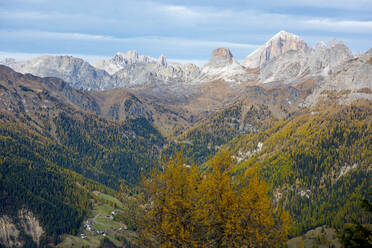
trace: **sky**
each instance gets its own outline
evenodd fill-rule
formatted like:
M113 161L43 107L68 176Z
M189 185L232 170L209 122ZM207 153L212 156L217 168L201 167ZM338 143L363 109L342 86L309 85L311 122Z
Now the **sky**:
M333 38L341 40L354 52L364 52L372 47L372 0L268 0L264 1L228 0L103 0L0 0L0 59L11 57L21 60L47 54L56 55L60 54L81 57L92 63L98 59L111 57L116 53L137 50L139 54L147 55L155 58L162 54L171 60L183 63L192 62L200 65L208 60L213 49L226 46L240 62L249 54L281 30L297 34L311 46L320 41L327 41Z

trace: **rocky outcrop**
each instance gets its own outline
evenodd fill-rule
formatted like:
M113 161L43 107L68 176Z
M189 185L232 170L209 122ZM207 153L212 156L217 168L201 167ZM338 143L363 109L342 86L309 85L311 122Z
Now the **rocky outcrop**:
M6 247L22 247L23 243L20 239L19 236L20 236L20 232L17 228L15 224L10 217L9 217L5 215L0 217L0 244L5 246Z
M39 222L33 214L32 212L25 209L22 209L18 211L18 218L20 225L25 233L32 238L33 241L38 245L40 244L41 238L44 233L44 231Z
M298 80L311 77L320 77L324 79L336 71L347 61L353 58L353 56L349 48L342 43L333 41L328 42L328 44L321 42L315 45L313 49L295 51L293 50L273 59L269 62L265 64L260 68L261 82L265 84L267 83L278 82L287 84L296 83Z
M143 63L147 64L148 63L152 63L156 60L152 58L147 56L142 55L138 55L137 51L133 50L131 50L124 54L119 52L114 56L114 57L109 60L100 60L94 63L94 67L105 71L112 75L129 65Z
M39 245L41 238L44 233L44 231L39 222L33 214L32 212L25 209L20 209L16 216L11 217L6 215L0 216L0 244L6 247L23 247L25 242L23 239L24 235L28 236L32 239L35 244Z
M228 48L218 48L214 50L213 49L211 57L208 64L205 66L216 67L224 67L233 63L234 62L233 56L231 52Z
M277 57L289 51L294 50L308 50L308 46L299 36L289 33L285 31L280 31L261 47L256 50L246 57L242 64L244 66L248 68L254 68L259 67Z
M165 56L164 55L160 55L157 61L160 65L165 66L169 65L168 64Z
M372 100L372 48L369 51L357 58L351 59L344 63L338 70L331 74L327 80L316 88L312 94L306 98L305 105L310 106L315 105L321 98L337 100L341 103L346 103L357 99L364 98Z
M118 53L111 59L106 61L102 60L95 63L94 65L98 68L105 70L111 74L116 88L121 88L139 86L148 86L171 83L183 83L192 81L200 75L200 68L193 64L187 64L183 65L175 63L169 63L164 55L160 55L158 59L155 59L144 55L140 55L135 51L130 51L125 54Z
M227 82L232 83L246 82L255 79L255 74L248 74L245 68L240 65L238 61L234 58L232 54L228 48L218 48L214 50L213 49L211 57L209 61L202 69L200 78L193 81L198 82L207 82L217 80L223 80Z

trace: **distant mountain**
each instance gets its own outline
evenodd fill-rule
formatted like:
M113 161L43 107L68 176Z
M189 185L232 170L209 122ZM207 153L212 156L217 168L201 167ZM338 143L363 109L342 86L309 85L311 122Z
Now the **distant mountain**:
M360 57L348 60L344 63L338 66L338 68L326 79L324 83L320 84L319 87L315 88L314 93L308 96L306 100L306 105L316 105L320 100L325 101L330 100L341 103L349 103L358 99L367 99L372 100L372 48L370 50L360 56Z
M115 81L106 71L95 68L87 62L82 59L70 56L43 56L23 62L16 62L13 60L5 60L2 64L6 65L18 72L23 73L28 73L42 77L55 77L60 78L69 83L75 88L79 89L96 90L109 89L115 87Z
M255 74L249 74L245 68L239 64L239 63L233 56L228 48L218 48L214 50L213 49L211 57L209 61L206 65L202 67L201 74L199 78L194 79L195 82L209 82L215 80L223 80L230 83L237 83L246 82L255 78Z
M137 51L133 50L129 51L125 54L118 52L114 57L109 60L100 60L94 63L94 67L101 69L106 71L112 75L129 65L140 63L147 63L156 62L156 60L150 57L142 55L140 57L137 52Z
M268 62L274 58L279 56L289 51L294 50L305 50L305 51L309 49L306 43L298 36L294 34L289 33L285 31L280 31L262 46L256 50L246 57L242 64L244 66L248 68L254 68L259 67Z
M306 78L313 78L317 77L322 79L326 78L341 67L343 63L353 58L352 52L344 44L333 40L327 44L323 42L317 43L312 49L300 50L292 50L278 57L274 58L262 65L260 69L261 83L267 83L278 82L286 84L292 84L299 80L302 80Z
M195 64L188 64L182 65L175 63L168 63L165 56L161 55L157 60L148 56L140 55L135 51L128 51L126 54L118 53L111 59L106 61L104 60L99 61L94 64L96 68L108 71L112 76L116 82L115 88L123 88L137 86L162 84L170 82L173 83L182 83L189 82L198 77L200 73L200 69Z
M336 40L327 43L321 42L310 48L301 38L296 35L281 31L245 59L241 66L228 48L218 48L214 50L208 63L200 69L197 65L170 63L163 54L157 59L138 54L135 50L124 53L118 53L111 59L98 61L93 66L81 59L68 56L45 56L23 62L18 62L10 59L0 62L24 73L31 73L38 76L49 76L58 77L71 84L74 88L88 90L113 90L119 88L130 89L136 96L146 100L148 105L160 106L176 113L185 120L184 124L200 120L213 112L230 105L244 96L245 88L253 86L261 86L265 88L275 88L290 85L297 88L306 88L309 94L318 94L309 97L307 102L314 102L324 87L331 91L339 91L338 87L345 89L341 84L328 87L337 78L333 75L348 63L353 60L354 56L346 45ZM120 104L112 102L113 110L103 111L103 115L113 118L125 116L112 113ZM167 133L174 128L175 122L171 121L166 125ZM354 94L354 98L368 97L367 93ZM351 77L345 73L341 73L336 80L342 80L342 76ZM119 93L114 93L116 101L120 101ZM295 104L304 104L298 100Z

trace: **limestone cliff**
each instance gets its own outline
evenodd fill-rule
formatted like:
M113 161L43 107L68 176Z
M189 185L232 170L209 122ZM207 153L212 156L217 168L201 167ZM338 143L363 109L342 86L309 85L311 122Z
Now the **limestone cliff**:
M16 216L12 216L4 215L0 216L0 244L6 247L23 247L25 243L24 238L26 234L35 244L39 245L42 237L45 232L44 231L39 222L32 212L23 208L18 211Z

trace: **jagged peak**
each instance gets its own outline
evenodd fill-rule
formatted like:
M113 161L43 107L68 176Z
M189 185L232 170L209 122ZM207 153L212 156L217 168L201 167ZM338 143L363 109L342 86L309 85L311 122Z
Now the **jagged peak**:
M157 61L160 65L165 66L167 66L167 62L166 57L162 54L161 54L158 59Z
M128 58L138 58L138 52L135 50L130 50L125 53L125 54L121 52L117 52L115 56L123 57Z
M212 52L212 56L222 56L232 58L233 56L229 48L225 48L221 47L221 48L214 49Z
M280 38L284 39L282 38L286 38L290 37L296 39L301 39L298 35L291 33L288 32L284 30L281 30L281 31L274 35L270 40L275 40Z
M258 67L274 58L283 54L291 50L307 50L309 49L305 41L298 36L283 30L276 34L262 46L257 49L246 57L242 64L248 68L254 68Z
M328 47L328 45L323 41L319 41L321 42L317 42L313 47L313 49L317 50L318 49L324 49Z
M334 38L328 41L328 47L333 47L339 45L345 45L344 42L335 38Z

